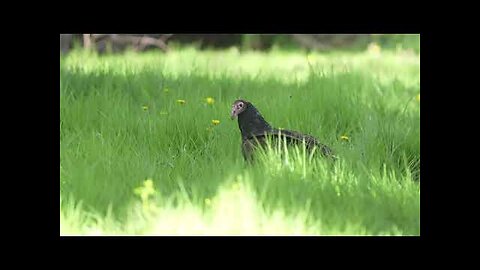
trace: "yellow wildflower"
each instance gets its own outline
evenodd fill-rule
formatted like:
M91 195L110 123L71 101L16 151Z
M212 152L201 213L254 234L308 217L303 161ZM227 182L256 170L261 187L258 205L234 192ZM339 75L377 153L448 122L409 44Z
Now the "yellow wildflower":
M211 97L207 97L206 99L206 103L209 105L213 105L215 102L215 100Z
M376 54L380 54L381 50L381 47L376 43L374 42L369 44L367 50L369 53Z
M149 179L145 181L144 184L145 188L147 188L149 190L153 190L153 181L150 179Z
M154 194L155 193L155 189L153 187L153 181L150 179L148 179L144 181L143 186L139 187L134 190L134 193L140 196L144 202L148 199L149 196Z
M211 204L211 200L208 198L207 197L204 201L207 206L210 206Z
M176 102L182 105L183 105L187 102L184 100L180 99L179 98Z
M344 135L343 135L339 138L346 141L349 141L350 140L348 136Z
M216 125L220 124L220 120L212 120L212 124L215 125Z
M144 105L143 107L142 105L142 109L145 111L149 110L148 109L148 106Z

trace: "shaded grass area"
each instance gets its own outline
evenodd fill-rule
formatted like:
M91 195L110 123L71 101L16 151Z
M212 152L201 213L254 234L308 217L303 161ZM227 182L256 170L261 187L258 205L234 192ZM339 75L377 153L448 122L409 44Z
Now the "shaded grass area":
M92 231L110 233L262 234L287 233L330 234L419 234L419 151L419 102L414 98L419 92L419 57L392 53L376 54L351 54L303 55L292 53L240 53L235 50L216 52L202 52L186 49L165 55L153 53L99 56L77 51L60 60L61 79L60 112L60 175L62 199L61 222L63 233L86 233ZM319 160L312 160L304 174L282 163L268 158L255 166L247 166L243 161L240 150L240 136L237 123L229 119L230 104L237 98L250 99L272 125L309 133L335 149L341 161L332 168ZM133 191L150 177L157 191L151 202L160 209L149 215L136 205L141 200ZM234 199L230 199L228 186L235 182L247 187L237 194L251 203L245 208ZM248 218L218 214L229 204L234 211L252 212ZM205 97L214 97L215 104L207 104ZM206 202L217 200L215 206L206 207ZM212 120L220 120L220 125L212 125ZM341 135L347 135L349 140L340 140ZM74 208L81 201L82 208Z

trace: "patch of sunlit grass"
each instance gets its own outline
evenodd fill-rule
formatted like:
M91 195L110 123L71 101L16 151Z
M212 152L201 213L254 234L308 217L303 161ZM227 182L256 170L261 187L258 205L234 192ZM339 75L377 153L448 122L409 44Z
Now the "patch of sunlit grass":
M419 185L412 180L419 171L419 95L419 55L399 55L382 49L379 58L368 52L354 53L312 53L309 60L304 53L284 52L197 51L188 49L168 53L134 53L97 56L74 51L61 59L60 86L60 155L61 195L75 195L76 202L63 202L61 210L61 233L86 235L145 234L373 234L419 235ZM240 150L241 138L236 121L228 121L231 102L239 97L252 101L273 126L296 130L314 135L338 152L339 162L332 164L319 156L310 156L301 145L286 150L283 143L271 145L265 154L259 153L254 164L246 165Z

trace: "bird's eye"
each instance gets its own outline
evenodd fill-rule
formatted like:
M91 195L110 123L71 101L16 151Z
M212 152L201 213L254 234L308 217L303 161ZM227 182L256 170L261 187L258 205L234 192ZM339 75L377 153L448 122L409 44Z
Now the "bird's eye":
M241 103L240 102L239 107L243 107L243 103Z

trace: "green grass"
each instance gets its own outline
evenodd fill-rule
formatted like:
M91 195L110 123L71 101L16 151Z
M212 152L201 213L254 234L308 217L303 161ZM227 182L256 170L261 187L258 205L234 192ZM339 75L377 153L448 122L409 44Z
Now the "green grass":
M419 184L420 136L420 104L416 97L420 90L419 56L397 52L334 53L310 55L283 51L239 53L236 49L221 51L198 51L186 48L168 54L154 53L111 55L101 56L78 50L60 59L60 176L61 200L60 219L62 235L100 234L105 235L305 235L420 235L420 188ZM244 163L240 149L241 140L237 122L229 119L230 106L237 97L252 101L272 126L297 130L314 135L335 150L339 159L334 166L323 159L310 159L299 149L290 150L288 159L267 150L253 167ZM145 191L143 199L134 191L150 178L154 186ZM215 104L206 105L205 97L215 98ZM220 124L212 126L212 120L220 120ZM350 141L340 140L342 135L348 136ZM181 99L187 101L183 105L176 102Z

